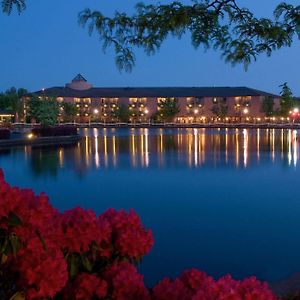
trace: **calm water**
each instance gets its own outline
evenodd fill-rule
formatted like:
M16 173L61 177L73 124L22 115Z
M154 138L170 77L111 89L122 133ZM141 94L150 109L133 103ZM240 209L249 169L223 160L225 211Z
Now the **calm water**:
M144 224L153 229L155 245L152 251L143 261L141 268L147 283L151 285L164 276L176 276L186 268L197 267L216 277L229 272L238 278L255 274L261 279L274 281L300 271L300 206L299 183L300 179L299 142L296 131L279 130L143 129L91 129L82 131L84 137L81 143L65 147L39 148L23 147L0 151L0 165L5 171L6 177L11 184L26 187L32 187L37 192L45 191L49 195L53 205L63 210L79 205L88 208L92 208L98 213L110 207L130 209L134 208L140 215Z

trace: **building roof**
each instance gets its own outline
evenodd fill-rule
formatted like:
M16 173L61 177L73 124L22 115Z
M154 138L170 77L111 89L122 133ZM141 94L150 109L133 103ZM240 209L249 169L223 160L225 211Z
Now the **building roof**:
M81 81L87 82L87 81L80 73L78 74L73 78L72 82L76 82Z
M148 98L153 97L223 97L248 96L265 96L280 97L276 95L262 91L246 87L131 87L115 88L111 87L105 88L92 88L84 90L77 90L67 87L54 87L42 90L32 93L39 96L60 97L94 98L111 98L146 97Z
M9 115L13 116L14 114L15 113L11 110L0 110L0 114L1 116L8 115Z

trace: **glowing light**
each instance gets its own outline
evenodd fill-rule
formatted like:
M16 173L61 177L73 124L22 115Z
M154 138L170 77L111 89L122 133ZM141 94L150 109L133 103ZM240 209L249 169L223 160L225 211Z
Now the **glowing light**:
M195 109L194 112L196 114L200 111L197 109Z
M243 111L244 114L248 114L249 110L250 109L245 108Z
M144 112L146 113L144 114L146 114L150 113L149 112L148 108L147 110L146 108Z
M31 139L35 136L31 133L27 135L28 140L29 139Z
M99 112L99 110L98 109L94 109L94 114L98 114Z
M299 108L294 108L293 111L295 113L299 113Z

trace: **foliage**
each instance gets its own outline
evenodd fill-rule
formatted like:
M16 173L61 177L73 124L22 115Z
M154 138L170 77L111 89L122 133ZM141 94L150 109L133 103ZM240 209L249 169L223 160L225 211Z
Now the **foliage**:
M280 102L280 112L281 116L288 116L290 111L292 110L295 103L294 104L293 94L291 90L288 86L286 82L280 86L282 89L280 93L281 97Z
M190 34L194 48L204 47L205 49L212 48L220 51L225 61L233 64L243 63L246 67L261 54L271 55L274 50L291 46L295 36L300 38L300 5L292 5L282 2L274 9L273 18L259 18L249 9L239 6L235 0L190 0L191 4L185 4L179 1L174 1L168 4L147 5L143 3L138 3L135 8L135 13L131 16L117 11L112 18L107 17L100 12L87 9L81 12L78 19L80 25L87 26L90 34L95 30L103 43L103 49L113 45L116 55L115 59L118 67L130 72L135 63L134 48L143 48L147 54L153 54L157 52L162 44L170 35L179 39L185 34ZM11 13L14 5L20 14L25 8L25 0L0 0L2 4L2 11L7 14Z
M156 53L164 41L170 36L180 39L184 34L190 34L194 48L204 47L205 49L212 48L220 51L226 62L234 64L242 63L247 67L251 61L256 60L258 55L264 53L270 56L273 51L292 44L294 35L300 36L300 6L295 6L282 3L274 9L274 19L258 18L247 8L239 7L235 0L193 0L190 5L186 5L179 1L175 1L169 4L147 5L143 3L138 3L135 8L135 13L131 16L121 12L116 12L112 18L107 17L100 12L87 9L79 13L79 23L83 26L88 26L88 33L96 31L105 49L113 45L116 55L116 63L119 68L130 72L135 63L134 48L143 48L148 55Z
M275 112L274 111L274 98L270 96L265 96L262 102L262 107L261 105L262 112L264 112L267 117L273 116Z
M19 14L26 8L25 1L26 0L1 0L2 10L5 13L9 15L12 11L14 6L15 6Z
M206 274L195 269L187 270L175 280L166 278L161 281L152 289L146 288L142 276L134 265L149 252L153 244L152 232L144 228L137 214L133 211L127 212L110 209L98 216L91 210L85 210L79 207L61 213L51 206L45 194L36 195L30 190L23 190L12 187L6 183L1 172L0 177L0 245L1 249L0 258L0 295L1 299L21 300L66 299L94 300L98 299L123 300L168 300L185 299L198 300L209 299L213 300L226 299L239 300L243 299L252 300L276 300L266 283L262 283L253 277L240 281L234 280L228 275L216 281Z
M43 97L32 96L28 102L28 112L31 118L33 118L38 122L44 127L50 126L52 125L56 125L59 112L59 107L55 98Z
M154 120L159 121L172 121L176 114L180 112L180 108L178 103L178 99L176 98L161 98L159 104L158 103L159 107L158 111L154 116Z
M227 99L225 98L214 98L213 101L212 111L217 117L224 118L227 114L228 110Z
M62 108L64 119L65 120L74 120L74 118L78 112L78 109L75 104L67 102L62 102L60 108Z
M120 122L123 122L128 123L129 121L130 116L130 112L128 106L124 104L121 104L119 108L116 113L116 116Z
M27 90L23 88L19 88L18 90L14 87L13 87L3 92L5 93L0 93L0 110L5 110L10 111L18 117L23 116L24 108L24 103L22 97L23 96L28 92Z

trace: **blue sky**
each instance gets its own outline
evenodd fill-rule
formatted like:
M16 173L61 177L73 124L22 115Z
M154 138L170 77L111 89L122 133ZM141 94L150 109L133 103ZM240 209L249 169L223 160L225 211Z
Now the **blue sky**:
M158 54L154 56L148 56L141 51L136 52L137 61L136 66L131 73L119 72L114 64L114 54L112 49L108 49L105 55L95 34L91 38L85 29L80 28L77 22L77 14L85 8L97 9L110 16L115 10L131 12L137 1L121 0L27 0L27 10L20 15L14 13L8 17L0 12L0 34L1 38L0 57L0 92L12 86L24 87L32 91L47 87L63 85L71 80L77 73L81 73L95 86L247 86L279 94L279 85L287 81L294 94L300 96L300 77L297 72L300 65L300 57L299 53L300 41L296 40L291 48L286 48L274 53L271 58L260 56L257 62L252 63L246 73L242 65L233 67L222 60L219 53L212 50L205 52L201 49L196 50L192 47L188 35L179 41L171 38L164 43ZM255 0L239 0L240 5L252 8L259 16L268 16L280 1L276 0L259 1ZM291 0L290 3L297 4L297 0ZM144 3L157 3L149 0ZM166 4L171 1L159 1Z

